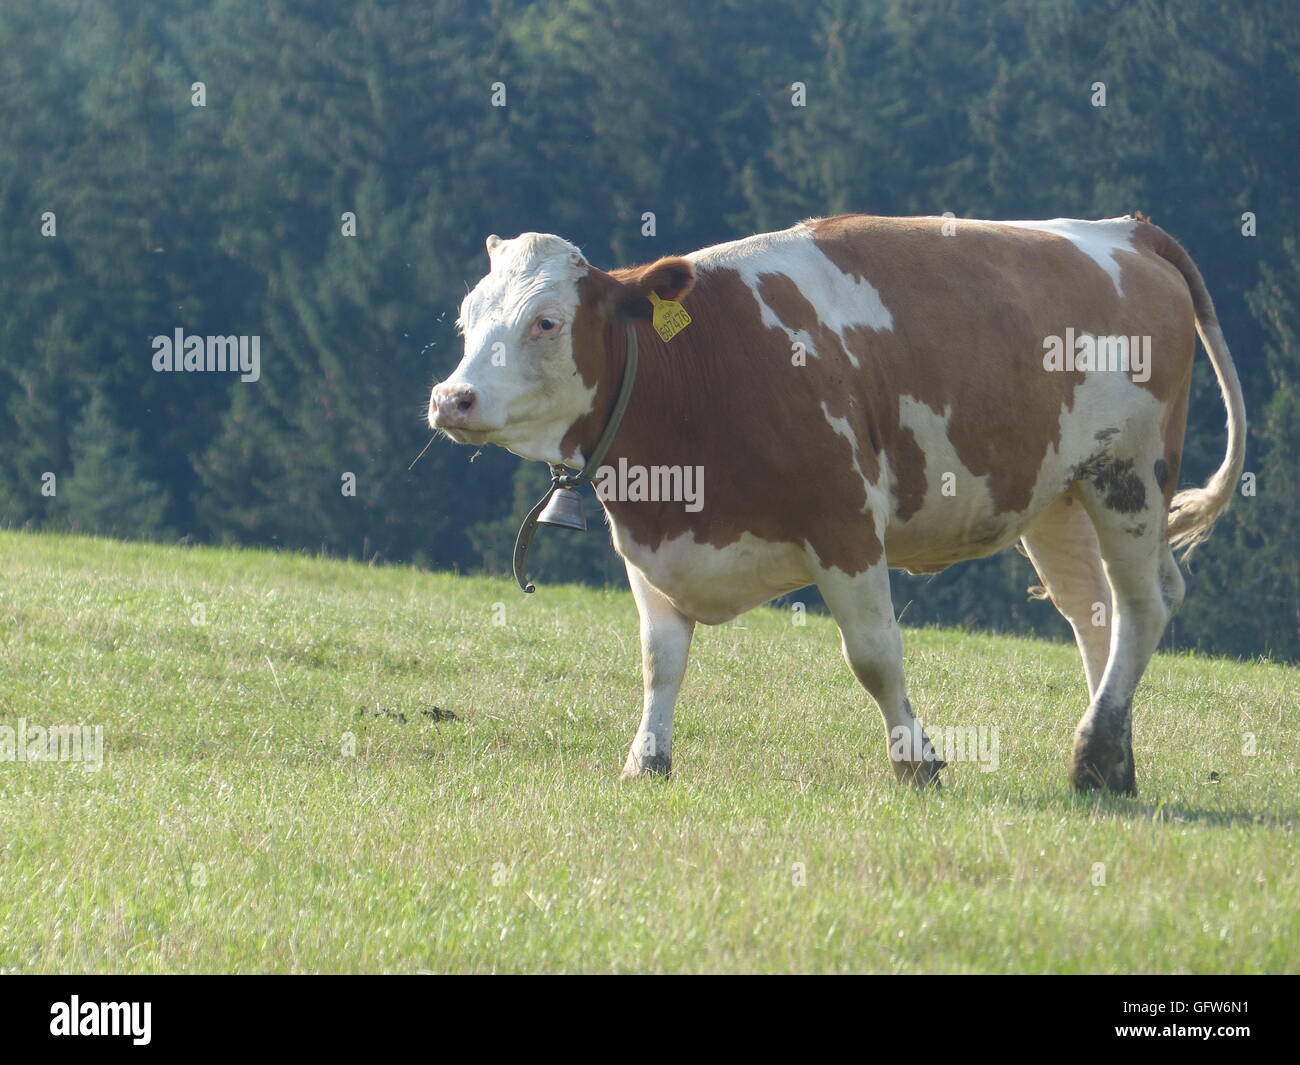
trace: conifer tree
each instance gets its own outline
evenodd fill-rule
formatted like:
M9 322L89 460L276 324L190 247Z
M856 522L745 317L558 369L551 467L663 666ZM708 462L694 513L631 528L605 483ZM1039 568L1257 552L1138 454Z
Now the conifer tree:
M96 391L73 430L70 443L72 470L59 493L62 512L74 531L130 538L156 538L164 533L167 499L159 485L145 476L136 434L115 424L111 417L109 404L102 391Z

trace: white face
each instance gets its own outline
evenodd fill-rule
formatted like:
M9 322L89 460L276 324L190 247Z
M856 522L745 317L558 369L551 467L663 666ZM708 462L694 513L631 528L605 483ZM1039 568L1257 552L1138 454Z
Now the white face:
M575 421L591 409L596 389L585 386L573 358L572 331L579 300L577 281L590 270L578 248L554 235L526 233L512 240L487 239L491 270L463 300L458 326L465 337L464 355L454 373L432 390L428 423L463 444L496 443L525 458L559 463L569 457L560 453L561 440Z

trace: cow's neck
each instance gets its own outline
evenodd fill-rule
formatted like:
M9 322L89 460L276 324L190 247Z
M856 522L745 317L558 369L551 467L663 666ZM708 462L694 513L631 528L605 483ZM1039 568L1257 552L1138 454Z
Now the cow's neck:
M674 395L673 363L682 359L688 348L680 336L671 341L671 349L660 339L646 319L632 322L637 340L638 368L628 403L604 459L605 464L615 463L620 457L632 462L646 450L646 434L657 426L672 429L663 422L682 407L680 397ZM627 371L628 319L614 317L603 332L604 356L591 409L570 428L565 441L565 451L572 465L583 465L594 452L615 411L621 384Z
M580 480L591 480L599 469L617 437L637 383L640 346L635 323L627 320L623 325L622 333L623 345L622 365L616 369L611 365L600 375L596 399L591 414L597 414L604 408L604 413L599 434L593 443L581 442L582 471L576 477ZM554 467L557 476L563 478L559 467ZM617 380L617 385L612 392L610 384Z
M706 461L697 435L710 395L715 396L704 361L707 345L698 343L704 334L694 338L691 325L667 343L660 338L647 318L635 324L638 341L638 371L628 407L601 465L614 472L614 483L622 484L620 470L644 470L663 465L695 465ZM582 455L589 455L612 409L624 371L626 342L624 321L619 320L606 331L606 363L583 437ZM597 493L610 520L640 541L649 535L641 526L658 521L659 505ZM665 501L663 505L680 511L682 503Z

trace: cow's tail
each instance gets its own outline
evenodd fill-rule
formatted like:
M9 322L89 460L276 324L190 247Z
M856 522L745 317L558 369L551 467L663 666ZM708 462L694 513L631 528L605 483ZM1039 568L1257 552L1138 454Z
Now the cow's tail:
M1226 508L1236 491L1244 464L1246 425L1244 403L1239 379L1212 301L1199 270L1185 250L1162 230L1151 224L1159 253L1176 267L1184 277L1192 297L1198 334L1208 354L1219 384L1227 412L1227 449L1223 462L1204 487L1186 489L1176 493L1172 499L1167 522L1167 531L1171 549L1183 552L1184 558L1208 536L1214 523Z

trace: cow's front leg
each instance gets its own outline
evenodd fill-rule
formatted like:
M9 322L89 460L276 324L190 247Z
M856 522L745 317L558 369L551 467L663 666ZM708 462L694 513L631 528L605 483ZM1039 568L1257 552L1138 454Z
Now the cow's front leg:
M651 586L635 567L628 565L627 570L632 591L639 610L644 690L642 719L628 755L623 772L624 778L646 775L668 775L671 771L671 754L673 711L685 670L695 622L680 613L664 595Z
M902 665L902 638L893 612L887 565L882 557L878 563L851 577L837 569L820 571L818 586L841 631L843 655L857 678L878 704L886 726L887 747L896 778L922 786L938 783L938 771L945 765L935 753L907 698Z

